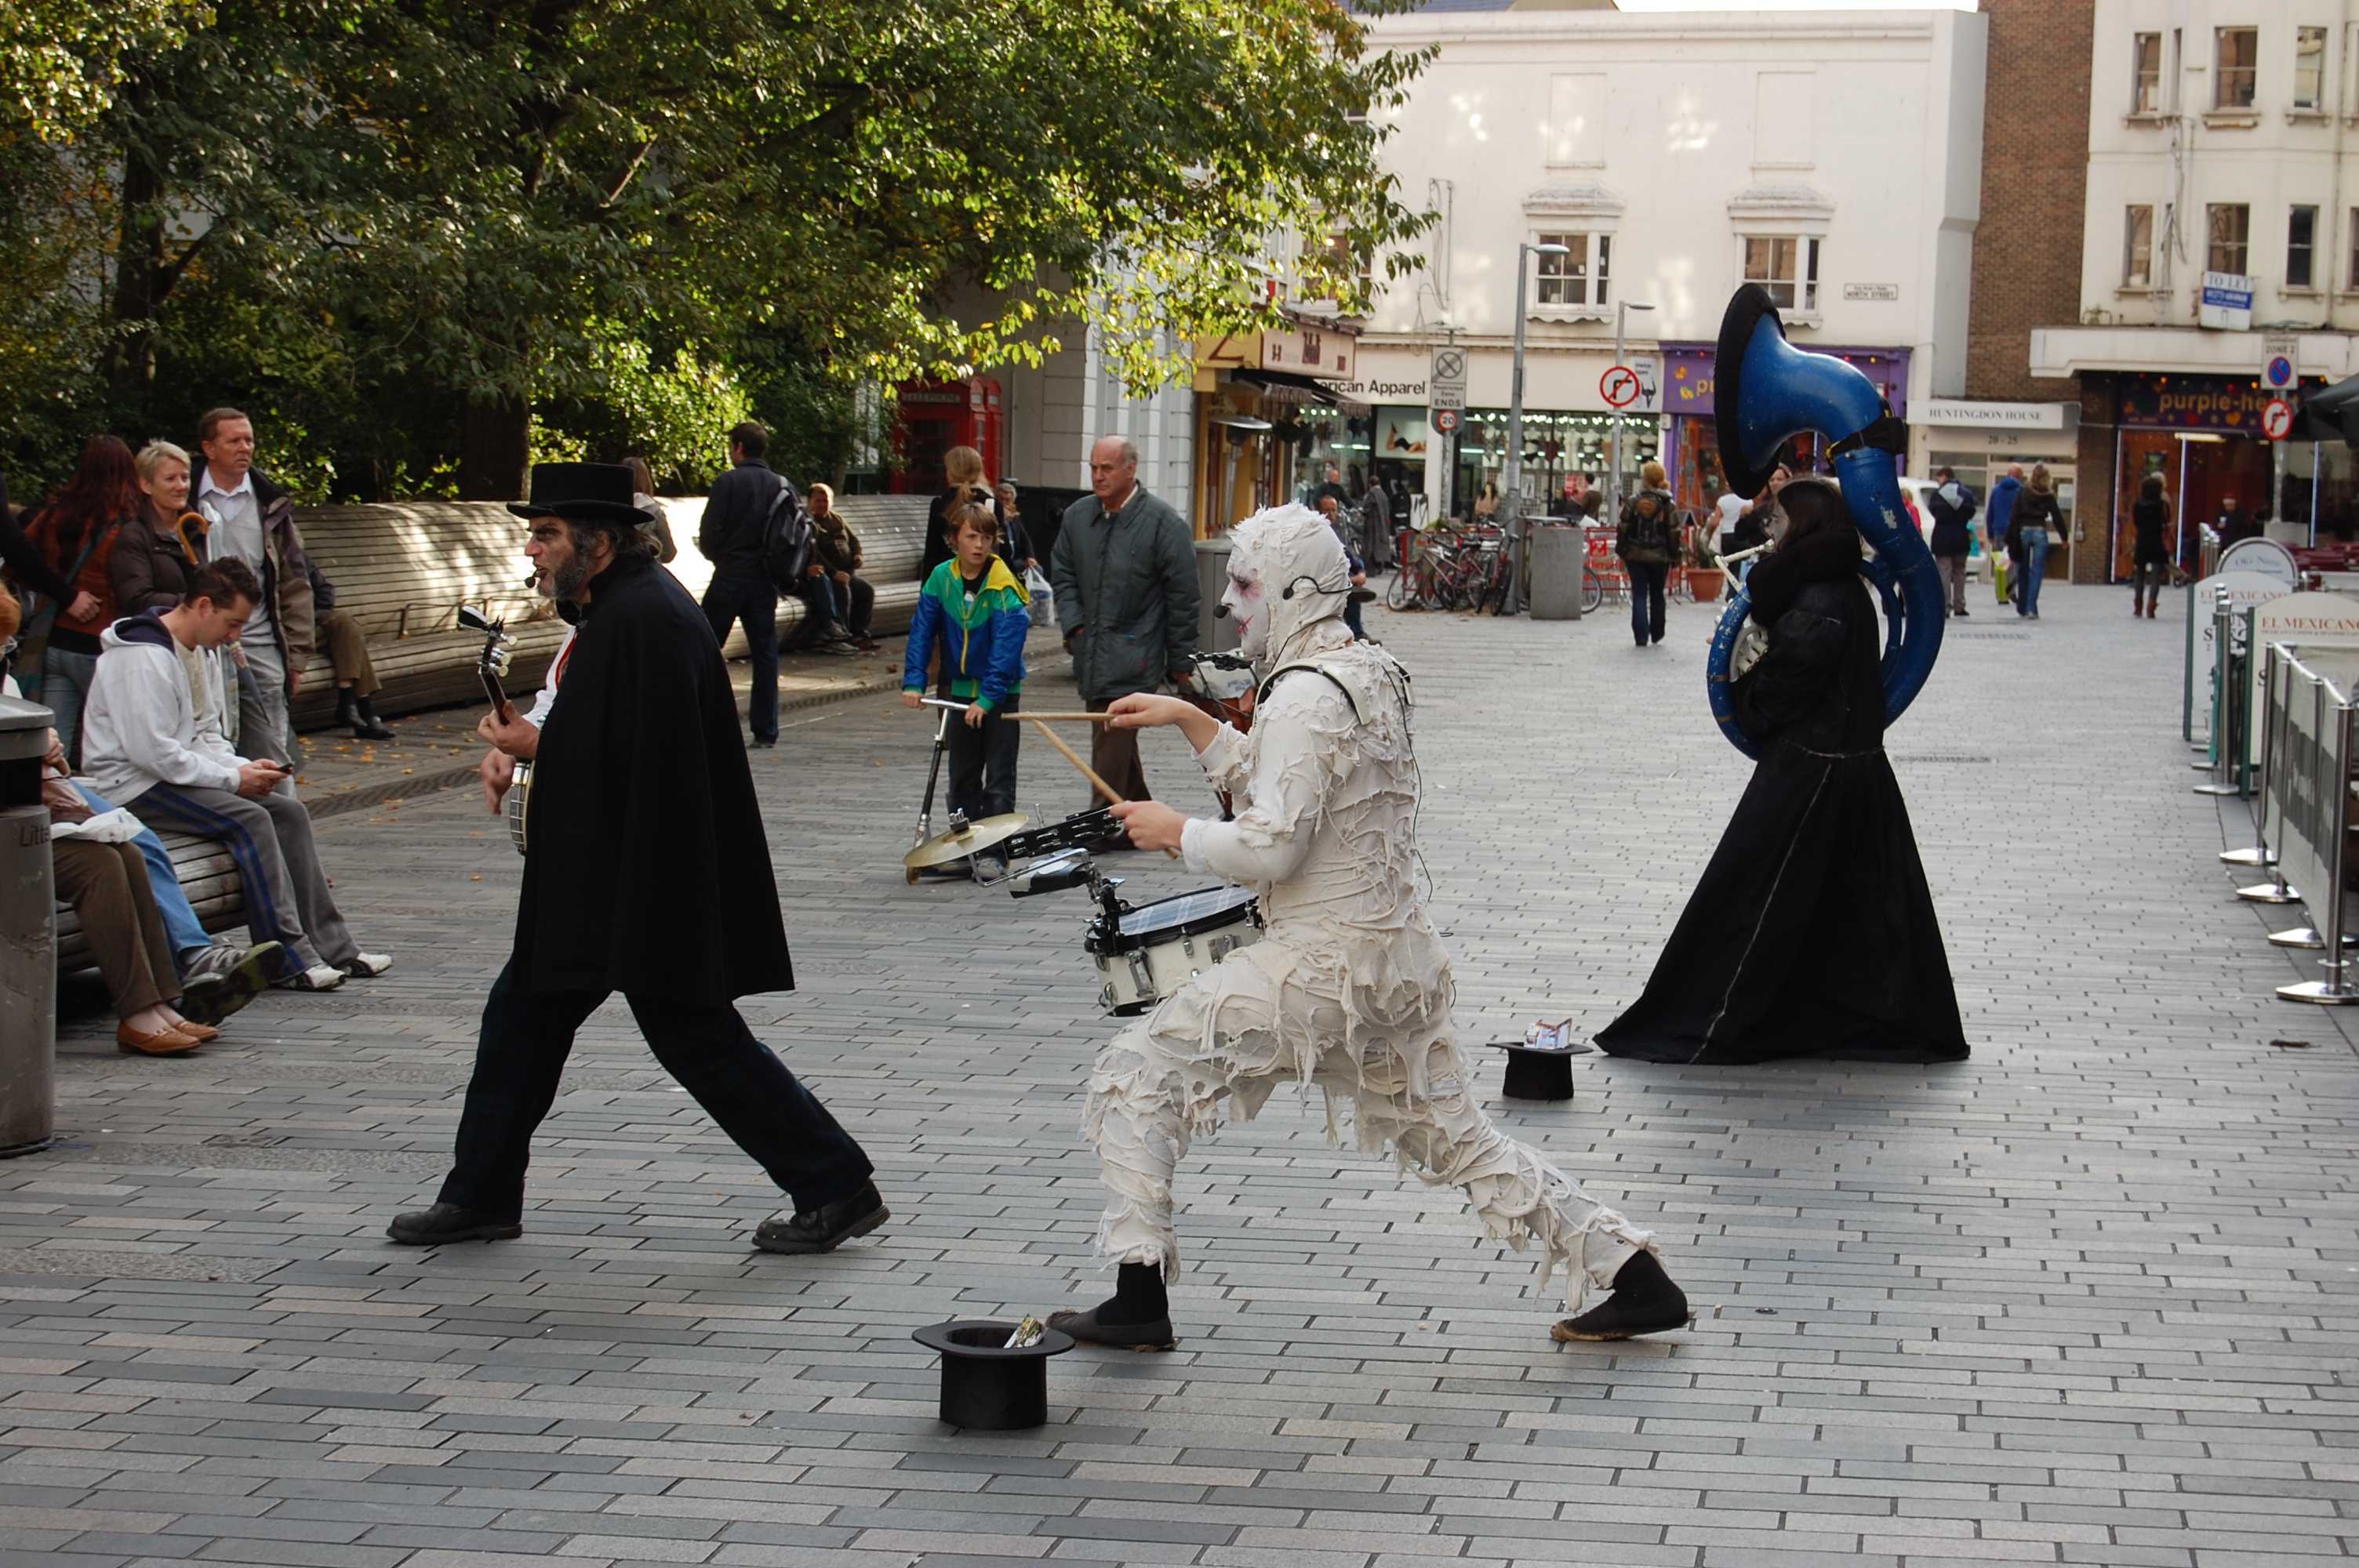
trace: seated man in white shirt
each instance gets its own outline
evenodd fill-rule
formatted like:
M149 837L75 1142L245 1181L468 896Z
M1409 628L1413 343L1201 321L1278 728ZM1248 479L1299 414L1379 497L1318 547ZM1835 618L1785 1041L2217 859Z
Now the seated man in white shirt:
M156 828L221 840L232 851L254 939L282 943L289 957L280 984L298 989L332 990L348 977L374 977L391 968L390 957L362 952L347 930L319 863L310 816L282 763L238 756L224 736L230 699L216 650L236 638L262 589L251 568L234 559L213 562L198 571L179 607L121 620L106 631L84 718L84 762L94 787Z

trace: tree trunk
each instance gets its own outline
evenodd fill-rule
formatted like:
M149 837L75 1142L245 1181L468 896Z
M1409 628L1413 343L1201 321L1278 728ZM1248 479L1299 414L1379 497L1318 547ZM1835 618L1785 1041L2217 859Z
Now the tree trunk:
M461 500L513 501L526 498L529 451L530 406L523 397L504 396L467 402L462 416L457 481Z
M154 317L162 294L164 232L160 210L162 176L137 136L126 137L121 185L118 253L115 261L111 316L118 330L107 351L104 368L110 390L119 401L142 397L151 384L155 370ZM130 114L136 107L127 98L116 112Z

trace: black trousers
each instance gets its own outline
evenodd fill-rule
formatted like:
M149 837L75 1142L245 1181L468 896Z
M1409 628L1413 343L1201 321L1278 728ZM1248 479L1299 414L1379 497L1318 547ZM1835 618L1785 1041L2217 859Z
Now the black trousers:
M949 798L952 810L964 812L970 820L1015 811L1022 724L1013 717L1020 706L1020 693L1013 693L977 727L968 727L962 715L953 715L948 730Z
M756 740L776 741L778 732L778 645L777 629L777 593L766 579L716 576L709 585L701 604L717 642L726 643L733 622L742 622L746 633L752 677L748 708L748 726Z
M1661 641L1667 627L1667 588L1669 563L1625 562L1630 579L1632 630L1637 645Z
M654 997L625 996L632 1013L658 1060L740 1147L756 1161L800 1211L850 1197L874 1173L865 1152L772 1052L755 1039L734 1006L693 1004ZM528 989L512 960L492 988L484 1013L478 1053L457 1136L453 1166L439 1199L508 1220L520 1217L532 1136L553 1103L563 1066L580 1025L606 1000L605 992L537 993Z
M854 574L848 585L836 582L831 578L834 613L837 620L852 636L858 638L867 636L872 622L875 594L875 585Z

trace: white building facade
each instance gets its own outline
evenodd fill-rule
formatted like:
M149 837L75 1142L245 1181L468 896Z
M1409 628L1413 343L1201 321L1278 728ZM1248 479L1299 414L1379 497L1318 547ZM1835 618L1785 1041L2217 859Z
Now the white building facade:
M1440 212L1420 276L1385 290L1359 341L1354 378L1343 390L1372 411L1331 442L1339 462L1372 464L1391 489L1424 495L1431 514L1464 512L1504 460L1520 244L1563 244L1568 254L1529 259L1525 436L1527 495L1558 502L1571 473L1603 474L1613 418L1601 383L1613 364L1617 323L1626 326L1625 362L1655 359L1659 397L1624 421L1625 478L1650 455L1665 460L1682 505L1707 506L1721 487L1712 380L1714 338L1730 294L1748 279L1769 288L1798 346L1843 355L1879 384L1897 415L1962 390L1973 233L1979 218L1986 26L1978 15L1952 12L1708 14L1512 11L1386 16L1373 24L1375 39L1394 49L1440 48L1398 112L1386 157L1408 200ZM1431 357L1441 347L1466 351L1467 406L1455 441L1434 431L1428 414Z
M2342 458L2299 442L2288 449L2284 496L2272 507L2276 450L2263 436L2271 393L2259 377L2271 351L2290 346L2303 383L2314 386L2359 371L2351 329L2359 325L2359 168L2343 169L2359 120L2359 19L2342 0L2096 0L2080 320L2033 333L2032 373L2077 383L2082 406L2080 473L2087 502L2081 530L2106 529L2112 577L2127 575L2129 504L2147 476L2160 475L2175 508L2182 553L2191 559L2195 524L2216 517L2232 498L2241 512L2272 511L2300 524L2338 522L2352 505Z

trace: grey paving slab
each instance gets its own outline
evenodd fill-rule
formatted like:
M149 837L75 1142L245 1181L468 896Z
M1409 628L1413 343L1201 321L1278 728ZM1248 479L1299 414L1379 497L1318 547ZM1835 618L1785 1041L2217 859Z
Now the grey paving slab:
M796 709L756 771L803 989L746 1003L747 1017L872 1151L896 1220L874 1238L816 1260L753 1254L744 1235L781 1200L651 1060L619 1005L591 1020L537 1149L525 1239L423 1254L382 1244L385 1219L428 1198L447 1158L483 993L506 955L520 865L467 792L391 794L464 756L462 716L420 724L405 746L322 752L321 791L373 804L322 819L320 838L354 927L397 968L325 997L266 996L194 1060L124 1058L86 1010L62 1030L60 1147L0 1170L0 1556L89 1567L190 1560L374 1568L1165 1563L1298 1568L1427 1564L2215 1564L2345 1558L2359 1530L2359 1411L2346 1377L2359 1322L2359 1059L2345 1019L2271 998L2307 961L2275 948L2213 854L2245 835L2237 810L2194 796L2178 723L2178 615L2132 623L2119 594L2057 586L2041 623L1955 622L1939 668L1889 747L1919 828L1975 1058L1932 1070L1818 1063L1702 1071L1582 1057L1570 1107L1502 1100L1495 1054L1476 1052L1493 1114L1660 1235L1701 1314L1689 1334L1616 1347L1555 1347L1531 1261L1484 1239L1456 1199L1325 1141L1322 1116L1283 1090L1258 1119L1199 1141L1184 1165L1176 1354L1060 1358L1043 1430L986 1436L942 1428L915 1325L1095 1300L1096 1171L1078 1130L1087 1064L1111 1030L1093 1010L1077 903L902 881L927 733L886 695ZM1709 611L1676 606L1671 640L1641 654L1610 618L1569 625L1375 614L1418 676L1430 903L1457 961L1462 1032L1478 1046L1544 1016L1599 1027L1637 991L1743 785L1746 765L1711 729L1701 692ZM1026 748L1019 800L1053 817L1081 806L1082 787L1045 747ZM1201 808L1207 792L1175 738L1156 734L1146 754L1159 793ZM1134 894L1181 891L1185 870L1126 856ZM1053 666L1033 683L1035 707L1073 697Z

